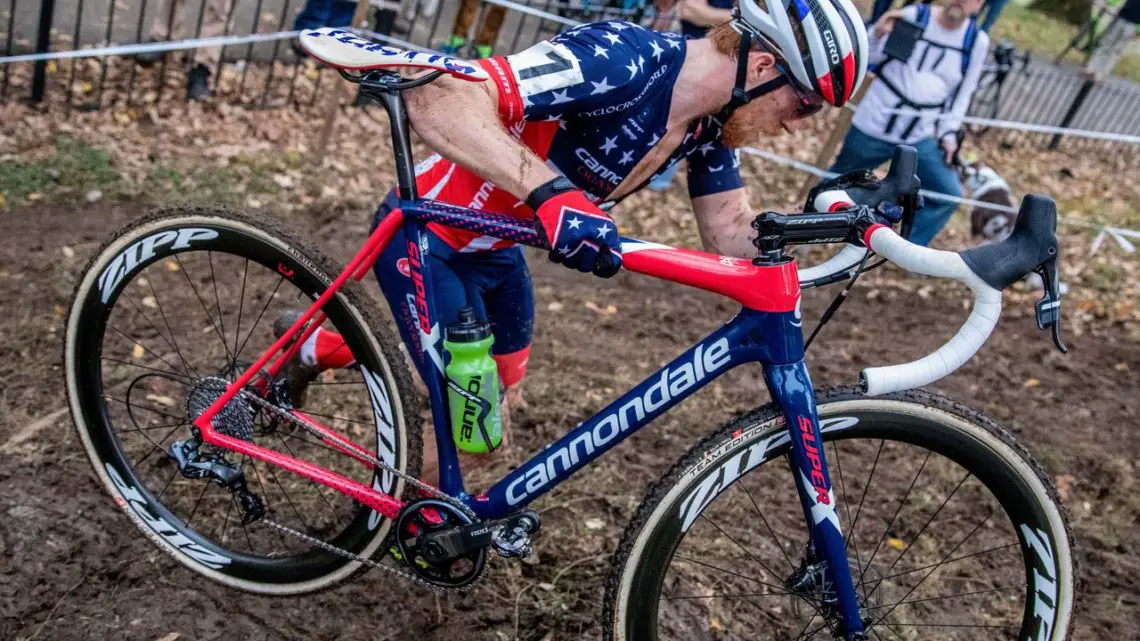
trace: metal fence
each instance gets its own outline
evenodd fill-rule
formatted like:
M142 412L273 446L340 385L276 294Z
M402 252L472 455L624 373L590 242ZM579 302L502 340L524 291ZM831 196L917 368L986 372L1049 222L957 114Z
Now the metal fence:
M1077 69L1060 67L1047 63L1032 62L1025 68L1007 76L995 111L976 100L969 114L1006 121L1140 137L1140 84L1113 77L1095 83L1086 79ZM1110 150L1130 154L1140 153L1140 145L1070 136L1062 138L1059 134L1050 134L990 129L983 135L996 137L1006 144L1042 143L1072 151Z
M0 64L0 102L25 100L70 109L91 110L119 106L144 107L186 98L186 72L194 63L209 62L211 98L264 108L316 101L326 72L294 51L292 39L225 45L217 56L204 49L165 52L154 65L144 66L135 55L114 55ZM80 50L154 41L239 36L290 31L306 0L0 0L0 56ZM401 0L372 0L364 29L374 37L431 49L443 48L462 24L474 43L487 39L495 51L515 51L562 31L575 22L613 18L643 20L645 1L615 0Z
M142 66L134 56L118 55L0 64L0 101L29 100L68 110L155 106L186 98L186 69L199 61L209 61L211 98L263 109L317 101L330 73L294 51L292 38L220 46L220 56L203 49L170 52L154 65ZM35 52L55 52L159 40L288 32L307 0L0 0L0 51L5 56ZM655 19L646 0L373 0L364 29L373 37L436 51L461 36L471 47L462 53L474 55L477 45L489 46L495 52L515 52L583 21L617 18L649 24ZM1006 76L998 104L980 113L976 101L971 113L1003 120L1140 136L1140 85L1114 78L1097 83L1086 82L1077 71L1035 62ZM992 130L984 134L1014 145L1020 142L1060 144L1062 139L1052 134ZM1115 148L1135 153L1140 145L1066 137L1063 147L1072 150Z

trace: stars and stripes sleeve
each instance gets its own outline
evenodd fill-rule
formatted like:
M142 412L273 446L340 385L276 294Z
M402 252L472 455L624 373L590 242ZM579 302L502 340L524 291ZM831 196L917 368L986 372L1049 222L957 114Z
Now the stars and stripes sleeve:
M666 71L678 67L670 63L684 54L684 42L670 34L660 34L630 23L611 21L580 26L504 59L514 85L523 118L527 120L548 120L582 115L600 117L607 115L607 109L617 113L627 108L653 84L660 80Z
M743 187L743 182L739 169L739 157L738 153L726 147L718 140L704 143L687 156L688 166L688 185L691 198L729 191Z

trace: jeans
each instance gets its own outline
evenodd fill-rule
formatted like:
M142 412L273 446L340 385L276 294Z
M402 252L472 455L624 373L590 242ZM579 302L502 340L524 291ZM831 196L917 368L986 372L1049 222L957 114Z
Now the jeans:
M983 10L978 14L985 13L984 18L982 18L979 26L981 30L988 33L995 22L996 22L1008 0L986 0Z
M357 3L347 0L307 0L301 12L296 16L293 27L294 30L311 29L322 27L341 27L350 25Z
M872 170L891 158L896 144L875 138L852 126L846 137L839 155L830 171L840 173L857 170ZM924 190L961 197L962 189L959 176L955 170L946 164L943 151L934 138L925 138L914 144L918 153L917 174ZM927 246L945 225L957 207L955 203L925 198L924 207L917 212L910 240L915 243Z

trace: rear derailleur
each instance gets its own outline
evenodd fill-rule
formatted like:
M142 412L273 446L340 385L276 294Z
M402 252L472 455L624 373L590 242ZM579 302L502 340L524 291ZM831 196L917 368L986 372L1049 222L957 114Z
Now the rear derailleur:
M242 525L247 525L262 518L266 511L263 501L259 496L248 491L243 471L240 466L230 463L219 451L205 452L201 449L201 441L195 430L195 435L190 439L173 442L167 454L178 466L183 476L190 479L206 479L231 491L242 513Z

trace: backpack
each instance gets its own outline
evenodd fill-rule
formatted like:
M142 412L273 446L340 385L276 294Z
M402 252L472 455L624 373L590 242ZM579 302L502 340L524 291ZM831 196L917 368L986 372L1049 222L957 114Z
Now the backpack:
M972 51L979 29L977 21L975 16L969 16L966 32L961 50L961 73L964 77L971 61ZM917 10L915 22L925 31L931 16L930 4L922 3L916 7Z

